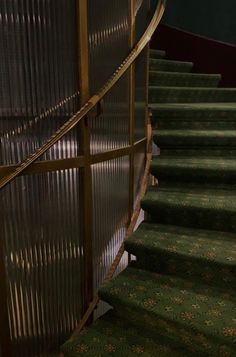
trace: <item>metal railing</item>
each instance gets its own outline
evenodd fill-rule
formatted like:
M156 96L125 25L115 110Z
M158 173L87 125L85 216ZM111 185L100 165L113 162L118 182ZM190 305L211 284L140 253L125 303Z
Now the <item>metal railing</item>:
M149 43L154 32L161 20L165 10L166 0L160 0L157 7L153 17L147 29L140 40L135 46L134 48L123 62L101 89L86 102L79 111L60 128L58 130L55 134L50 137L46 143L39 148L29 157L20 164L12 168L12 170L0 179L0 190L4 187L19 175L23 174L25 170L44 154L48 150L77 125L87 115L100 103L104 97L114 86L124 74L132 65L136 59L148 43Z
M135 71L134 64L137 58L147 46L165 11L166 0L159 1L152 19L140 40L136 45L134 33L130 33L130 46L132 50L102 88L89 98L88 83L88 48L86 26L83 21L87 19L86 1L78 1L78 18L80 50L80 68L85 72L80 75L80 100L81 108L42 145L31 155L19 164L0 166L0 189L5 188L19 176L78 168L83 169L84 190L82 200L84 220L83 229L84 258L85 262L84 279L85 299L84 314L74 334L78 334L87 322L98 303L98 297L94 295L92 285L92 276L93 258L91 217L92 205L92 189L91 166L102 162L124 157L129 157L130 172L129 187L129 207L128 228L125 235L126 240L132 233L141 208L141 200L145 193L148 181L151 158L151 129L146 109L146 136L138 140L134 140L134 79ZM130 115L129 124L129 145L97 153L90 153L90 137L88 123L96 120L103 108L103 101L119 81L127 72L129 76ZM47 161L37 161L62 138L79 125L81 148L77 157ZM10 334L7 319L7 276L4 266L5 259L2 238L0 244L0 268L1 286L0 303L5 312L0 319L0 343L5 354L10 357L11 353L10 342ZM145 154L145 169L139 191L139 196L134 208L134 196L133 192L134 176L134 156L142 149ZM104 280L111 279L119 264L124 252L124 243L122 243ZM36 120L41 120L49 114L58 109L57 105L41 115ZM131 8L131 24L134 16L134 0L130 0Z

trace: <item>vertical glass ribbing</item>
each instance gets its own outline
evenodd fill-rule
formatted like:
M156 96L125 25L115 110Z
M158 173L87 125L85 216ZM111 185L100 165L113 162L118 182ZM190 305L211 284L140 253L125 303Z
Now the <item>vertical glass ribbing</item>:
M135 62L135 141L139 140L145 137L145 125L147 102L147 85L148 81L147 74L148 76L147 70L148 48L146 47L139 56ZM149 0L136 0L135 17L136 41L141 37L147 27L149 18Z
M1 231L5 246L5 258L8 281L8 301L10 325L14 357L53 357L58 355L60 345L68 338L76 326L81 315L81 308L84 303L81 289L83 249L81 241L80 182L80 170L72 169L64 171L19 177L1 192L1 216L3 220ZM78 82L76 6L76 0L2 0L0 6L0 165L16 164L25 159L47 140L78 108L79 91ZM40 160L46 160L74 157L78 155L78 128L75 128L47 152Z
M75 0L68 1L66 0L1 0L0 15L0 61L1 75L0 116L33 116L37 115L61 101L76 92L78 87L77 80L76 46L75 7ZM69 113L73 111L73 105L67 104L62 112Z
M4 223L0 227L5 247L5 260L8 277L8 295L9 315L14 357L56 357L60 346L74 329L81 315L81 307L85 305L81 282L83 278L83 252L81 226L81 189L83 191L80 168L28 176L19 177L2 191L0 211ZM0 141L0 164L14 164L24 159L47 140L78 108L79 100L77 50L76 0L2 0L0 4ZM93 204L94 290L98 288L110 266L125 236L129 217L130 177L129 156L92 165ZM91 94L101 87L129 53L129 0L88 0L89 64L89 81ZM100 153L113 149L121 148L129 144L129 75L125 74L108 95L104 98L102 114L95 120L91 119L91 153ZM141 54L136 64L135 139L144 138L145 106L145 82L146 78L145 55ZM46 160L76 157L79 151L78 128L75 128L47 152L40 160ZM137 1L136 16L136 40L143 34L146 17L144 1ZM143 170L144 155L141 151L135 155L134 166L135 185L134 194L136 198ZM125 254L118 269L122 270L128 261ZM46 111L60 103L54 111Z
M1 135L0 142L0 164L4 165L18 163L34 152L36 148L44 143L78 108L78 74L77 49L76 0L69 1L65 0L1 0L0 9L0 131ZM44 158L64 158L76 154L77 148L77 129L58 144L54 146L54 152L50 151ZM66 150L68 139L75 141L74 150Z
M94 289L97 290L113 261L115 256L118 251L126 233L129 211L128 213L129 201L129 157L123 157L117 159L108 161L98 164L92 166L93 192L94 227L94 237L93 241L94 247Z
M136 202L139 197L139 194L142 181L144 173L145 165L145 156L146 158L145 152L146 148L143 148L143 150L141 150L134 155L134 188L134 207L136 203Z
M94 263L94 290L96 291L110 266L125 235L128 218L129 192L129 157L125 157L92 166L93 190L93 199ZM129 20L129 0L117 0L109 2L105 0L88 0L89 21L88 25L89 43L89 74L90 94L94 93L105 83L126 57L129 52L130 25ZM127 146L129 142L129 75L125 74L108 95L104 98L102 114L95 120L91 120L91 153L98 153ZM122 262L124 267L127 262L126 256Z
M129 51L129 0L116 0L112 1L102 0L88 0L89 24L89 64L90 90L92 94L105 83L126 57ZM103 111L98 120L91 122L91 149L92 153L101 152L122 147L128 145L129 139L128 128L129 108L128 75L126 74L106 97L103 102Z
M70 335L76 326L81 315L81 309L83 298L81 287L83 251L81 246L80 203L80 174L79 169L68 170L30 176L19 177L1 192L1 214L3 221L1 228L1 236L4 240L6 269L8 278L8 299L10 326L14 353L14 357L38 356L53 357L57 355L59 347Z

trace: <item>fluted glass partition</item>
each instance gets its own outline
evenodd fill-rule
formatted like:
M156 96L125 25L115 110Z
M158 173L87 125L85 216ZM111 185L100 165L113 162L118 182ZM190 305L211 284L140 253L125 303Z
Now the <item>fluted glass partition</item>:
M79 110L89 97L96 93L123 62L148 25L149 0L82 0L0 0L0 187L5 178L21 169L21 173L0 190L0 269L0 301L2 310L0 314L0 357L57 357L60 350L60 346L75 329L109 270L126 234L139 193L146 160L147 81L147 47L138 57L133 68L129 69L105 96L98 106L36 159L35 153L72 117L76 118ZM120 271L127 265L128 259L125 253L115 273ZM32 161L28 166L30 154Z

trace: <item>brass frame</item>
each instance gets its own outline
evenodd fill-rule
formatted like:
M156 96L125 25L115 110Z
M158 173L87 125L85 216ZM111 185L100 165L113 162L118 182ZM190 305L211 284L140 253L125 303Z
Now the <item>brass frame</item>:
M130 0L130 20L131 30L129 43L132 50L128 56L102 88L94 95L89 99L88 45L87 0L77 0L78 30L78 66L80 86L81 109L51 136L49 140L24 161L18 165L0 166L0 189L4 187L17 177L21 175L29 175L73 168L81 168L81 176L83 184L83 197L82 201L83 223L83 243L85 248L84 267L84 284L82 288L85 293L85 299L83 309L87 321L91 315L96 302L91 303L93 296L93 267L92 230L92 188L91 165L101 162L128 155L130 159L129 198L129 225L126 238L131 234L134 227L134 223L137 219L140 209L141 198L144 194L148 180L148 173L151 159L150 148L150 140L148 132L142 140L135 142L134 137L134 94L135 90L134 73L134 61L150 41L152 35L160 22L164 12L166 0L160 0L157 7L153 18L144 34L138 43L134 47L135 20L134 22L134 0ZM129 145L122 148L102 153L91 155L90 150L90 120L96 120L96 116L89 115L92 109L100 105L103 98L113 87L124 74L129 70L130 107L129 118ZM79 129L80 149L77 157L68 159L36 162L39 158L65 135L77 125L79 123ZM2 313L0 315L0 339L2 347L2 354L11 357L11 343L7 310L6 269L5 271L4 249L2 240L0 238L0 274L1 286L0 301ZM133 207L134 201L133 187L134 179L134 153L147 146L146 155L146 164L144 177L139 200L134 211ZM113 275L114 271L118 264L124 250L122 245L107 277L107 279Z
M129 70L129 128L129 145L134 148L134 142L135 120L135 63L133 63ZM129 170L130 168L129 177L129 212L128 221L130 222L132 215L133 211L134 197L134 192L133 188L134 184L134 151L132 150L129 155ZM129 44L131 50L135 43L135 0L129 0L129 9L130 31ZM130 254L129 259L130 261Z
M82 168L86 166L85 159L83 155L71 158L51 160L40 161L34 163L22 172L19 176L21 176L37 174L56 171L60 170L64 170L76 168ZM122 148L111 150L104 152L90 155L89 161L89 165L91 165L118 158L124 156L130 155L131 151L138 152L140 148L146 143L146 137L131 145ZM4 165L0 167L0 179L8 175L19 167L18 165Z
M71 130L95 107L100 103L103 98L113 87L130 67L138 56L149 42L154 32L161 20L164 13L165 9L166 0L160 0L157 7L154 15L147 29L139 41L127 57L101 89L86 102L77 113L73 116L52 135L45 144L44 144L39 148L30 156L26 159L20 164L10 173L0 179L0 189L4 187L22 173L65 135ZM82 3L83 5L84 1L78 0L78 4Z
M89 303L93 297L93 229L92 231L93 223L93 206L92 183L91 163L90 142L90 122L88 116L83 116L79 124L79 137L80 153L83 157L84 163L80 171L82 187L80 190L81 197L82 227L82 236L84 251L82 272L83 270L82 289L84 299L82 309L82 313L86 311ZM88 9L88 4L87 0L77 0L77 8L78 30L79 41L78 46L79 71L80 97L80 107L84 106L88 100L90 95L89 86L89 66L88 33L88 17L87 13Z

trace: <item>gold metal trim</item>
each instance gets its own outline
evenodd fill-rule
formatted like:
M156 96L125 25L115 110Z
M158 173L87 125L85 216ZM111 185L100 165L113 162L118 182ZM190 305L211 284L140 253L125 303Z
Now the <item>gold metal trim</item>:
M90 121L87 115L83 115L80 119L79 127L77 127L79 137L80 153L84 158L84 166L80 169L81 185L80 195L81 193L80 207L82 214L81 220L82 220L82 241L84 251L82 265L83 263L83 278L81 284L83 294L82 313L84 313L93 297L93 204L92 181L91 164L90 141ZM79 39L78 48L79 68L80 100L80 105L85 107L90 95L89 82L89 67L88 18L88 0L77 0L78 35Z
M85 167L85 161L84 156L79 156L77 157L64 159L52 160L49 161L47 160L34 163L23 172L19 175L30 175L43 173L77 168L81 168ZM125 147L104 152L96 154L91 155L89 163L91 165L129 155L131 151L138 152L140 148L144 146L146 142L146 138L144 138L134 143L133 148L130 145ZM9 174L14 170L18 169L18 165L10 165L6 166L0 166L0 178L1 178Z
M148 126L148 135L146 145L147 154L144 174L139 193L139 198L137 202L129 224L126 235L123 242L120 247L114 260L104 280L104 283L111 280L121 260L125 250L124 247L124 243L131 235L137 222L139 215L141 207L141 202L146 192L149 181L149 177L150 167L152 159L152 131L151 124L149 121ZM89 320L94 310L98 304L99 298L97 294L96 294L84 315L80 321L72 336L78 336Z
M104 86L84 104L80 110L60 128L57 132L52 135L46 143L39 148L30 156L25 160L15 169L10 173L4 177L0 181L0 189L4 187L15 178L27 169L31 165L58 141L78 124L101 100L111 89L118 81L123 75L130 67L134 61L149 42L156 28L160 22L164 13L166 0L160 0L157 7L154 15L147 29L142 37L138 43L123 62L114 73ZM78 0L79 3L83 3L83 1Z
M129 143L132 148L134 145L135 121L135 63L134 61L129 70ZM130 222L133 212L134 198L134 152L132 149L129 156L129 199L128 218L128 222ZM129 43L131 50L135 43L135 31L136 33L135 24L135 6L136 0L130 0L129 4L130 18L130 36ZM130 262L130 255L127 256Z

